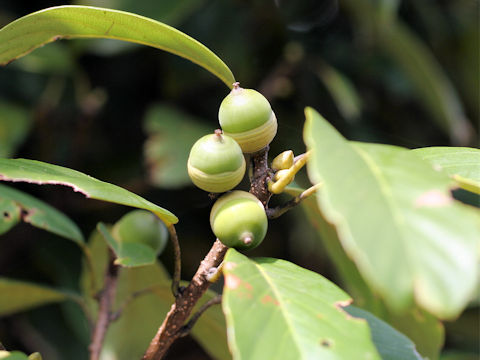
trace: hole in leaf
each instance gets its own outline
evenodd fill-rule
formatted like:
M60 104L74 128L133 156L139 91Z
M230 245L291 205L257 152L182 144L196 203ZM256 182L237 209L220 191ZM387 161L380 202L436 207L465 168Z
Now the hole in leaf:
M22 220L23 218L24 222L27 217L28 216L30 215L29 211L28 211L25 209L21 209L21 215L20 213Z
M322 339L320 342L321 346L327 348L331 348L333 345L333 341L329 339Z
M9 212L5 211L3 213L3 217L8 220L9 218L10 220L11 216Z

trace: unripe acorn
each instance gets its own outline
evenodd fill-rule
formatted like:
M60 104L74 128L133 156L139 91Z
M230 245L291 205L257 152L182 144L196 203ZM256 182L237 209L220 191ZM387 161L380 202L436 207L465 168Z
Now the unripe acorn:
M252 89L245 89L240 87L238 83L234 83L232 91L225 97L220 106L219 111L219 120L221 127L225 134L235 139L242 149L243 153L254 153L264 148L272 141L276 134L277 130L277 119L267 99L260 93Z
M118 221L117 221L112 230L114 237L121 243L141 243L148 246L154 250L157 255L161 254L165 247L169 236L168 230L165 225L160 219L150 212L145 210L133 210L126 214Z
M208 192L219 193L230 190L240 183L244 176L246 167L245 160L241 149L237 143L230 137L222 134L221 130L215 130L214 134L207 135L199 139L193 146L190 152L187 165L189 175L194 184L198 187Z
M237 190L224 195L217 200L211 210L210 219L211 228L215 235L224 245L238 249L252 249L258 246L263 240L266 234L268 226L268 222L264 207L260 201L252 194L244 191Z

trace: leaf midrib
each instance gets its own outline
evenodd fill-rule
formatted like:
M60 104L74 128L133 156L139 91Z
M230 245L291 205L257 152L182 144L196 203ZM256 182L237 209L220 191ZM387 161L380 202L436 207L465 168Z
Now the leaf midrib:
M393 193L379 166L378 167L373 158L365 151L359 147L353 145L353 150L357 152L364 161L367 167L371 170L370 172L378 184L378 188L382 194L392 218L397 230L398 238L401 240L405 239L404 231L401 225L402 223L406 223L405 218L402 213L395 204ZM407 264L405 271L412 269L410 260L414 257L411 256L411 250L407 245L407 241L402 241L401 244L405 251L403 258Z
M254 263L255 266L268 284L269 284L276 298L281 304L279 307L282 314L288 327L293 335L294 342L297 346L297 350L299 354L302 354L300 343L297 336L295 336L294 326L293 325L286 309L285 302L284 302L279 290L275 285L273 281L267 273L258 263Z

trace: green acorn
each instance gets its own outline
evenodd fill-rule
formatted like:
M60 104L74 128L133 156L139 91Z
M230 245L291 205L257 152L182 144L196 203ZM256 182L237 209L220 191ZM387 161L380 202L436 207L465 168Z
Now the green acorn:
M252 194L244 191L237 190L224 195L217 200L212 208L210 216L210 222L212 230L216 236L224 245L238 249L252 249L258 246L264 240L268 226L268 222L264 207L260 201Z
M187 165L188 173L191 179L196 186L208 192L219 193L230 190L240 183L244 176L246 167L244 156L238 144L230 137L222 134L222 131L217 129L214 134L207 135L199 139L193 146L190 152Z
M234 83L232 91L225 98L222 102L219 109L219 122L225 134L235 139L242 149L243 153L254 153L266 147L272 141L276 134L277 130L277 119L267 99L260 93L252 89L244 89L239 86L239 83Z

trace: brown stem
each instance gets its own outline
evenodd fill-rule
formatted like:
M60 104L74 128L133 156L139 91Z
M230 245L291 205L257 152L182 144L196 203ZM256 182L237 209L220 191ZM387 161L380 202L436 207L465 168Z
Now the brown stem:
M99 295L99 308L97 320L93 331L91 343L89 347L90 355L90 360L98 360L102 349L102 345L109 325L111 320L111 309L114 301L116 289L118 271L118 267L114 263L114 254L110 249L109 254L109 262L105 277L105 283L103 288Z
M271 196L271 194L268 189L268 181L271 177L270 170L268 166L268 154L269 146L268 146L251 156L253 170L252 173L251 182L250 193L254 194L262 203L266 208Z
M173 342L181 336L183 327L195 305L208 288L211 283L205 278L209 268L216 267L221 263L228 248L218 240L216 240L209 252L201 263L198 269L192 280L183 292L179 293L175 301L155 336L151 342L143 357L144 360L157 360L162 359Z

